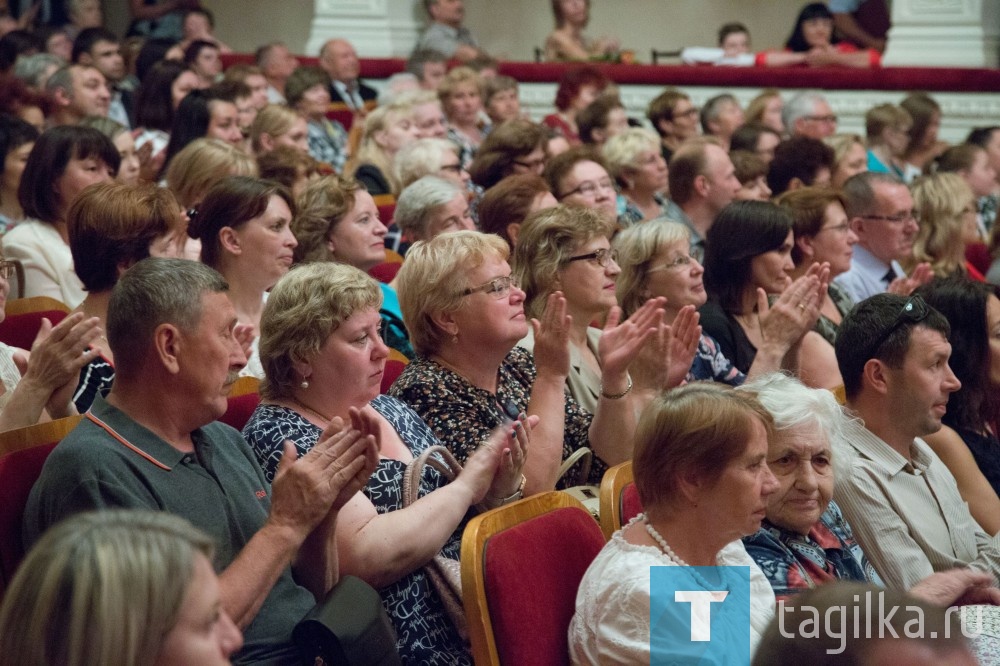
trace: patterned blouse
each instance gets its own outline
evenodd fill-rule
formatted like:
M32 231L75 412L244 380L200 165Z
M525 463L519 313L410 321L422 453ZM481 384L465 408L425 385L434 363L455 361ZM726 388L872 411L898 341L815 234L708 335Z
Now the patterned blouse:
M765 574L779 600L833 580L851 580L884 586L883 582L855 540L852 531L835 502L831 501L819 520L805 536L774 525L765 519L757 533L743 539L746 549Z
M746 375L733 366L732 362L723 354L716 340L708 335L702 334L689 372L686 378L688 382L702 380L710 380L736 386L743 384L746 379Z
M520 412L526 412L536 372L531 352L516 346L506 357L499 368L496 394L474 386L463 377L427 358L419 357L408 365L390 389L390 394L404 401L430 426L441 441L461 463L498 427L508 422ZM589 430L593 416L566 394L563 460L579 448L589 446ZM579 463L568 471L556 486L561 487L585 484L599 484L608 466L595 454L587 479L579 479Z
M837 284L830 282L828 292L836 308L840 313L842 318L846 316L853 308L855 304L851 298L845 290ZM834 346L839 328L839 325L835 323L824 315L821 314L813 330Z
M472 665L471 656L445 612L438 596L421 567L379 591L385 608L392 620L397 634L397 649L404 664L451 665ZM273 480L285 440L293 441L300 456L309 451L320 437L321 430L291 409L274 405L260 404L243 430L269 482ZM427 447L439 444L431 431L412 410L396 399L381 394L369 404L388 421L416 458ZM402 483L407 463L392 459L380 458L378 465L363 491L380 515L402 508ZM425 466L419 495L423 496L448 483L433 467ZM461 523L442 548L441 554L459 561L462 534L470 513Z
M309 155L320 162L329 164L338 175L342 173L348 157L348 133L340 122L324 119L320 121L310 120L307 125Z

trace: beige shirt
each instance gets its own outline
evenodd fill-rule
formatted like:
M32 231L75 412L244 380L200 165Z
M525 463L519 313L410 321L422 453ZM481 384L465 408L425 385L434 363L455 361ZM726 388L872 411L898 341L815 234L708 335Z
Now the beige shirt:
M570 370L567 380L567 388L571 396L586 410L592 414L596 412L601 392L601 375L593 370L590 364L586 363L582 355L575 345L570 344ZM598 346L602 331L590 326L587 331L587 344L594 356L598 357ZM517 345L532 352L534 347L533 330L529 327L528 335Z
M916 438L910 448L912 463L858 422L837 448L836 455L845 457L836 469L850 471L837 477L834 496L862 548L884 581L891 587L906 589L934 572L970 565L996 575L1000 574L1000 543L987 535L972 517L951 472L923 440Z

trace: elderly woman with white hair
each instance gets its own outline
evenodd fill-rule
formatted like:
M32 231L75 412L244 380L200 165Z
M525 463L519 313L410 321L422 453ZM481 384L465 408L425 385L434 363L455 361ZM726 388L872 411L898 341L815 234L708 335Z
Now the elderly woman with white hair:
M804 590L837 580L850 580L884 585L882 580L855 540L852 531L832 497L837 469L848 470L851 462L840 457L848 454L839 443L860 425L847 416L829 391L807 387L788 375L773 373L744 384L738 391L754 395L773 418L774 429L768 443L766 463L777 481L777 489L767 497L766 515L758 532L742 539L747 551L767 577L778 599L788 598ZM933 574L913 587L910 592L921 599L942 605L960 603L996 603L1000 596L990 574L969 569L956 569Z
M453 142L440 138L421 138L402 147L394 158L394 169L396 178L400 185L404 189L417 180L429 175L449 180L467 189L470 181L470 174L461 164L457 147Z
M665 214L668 201L664 194L668 186L668 166L661 153L659 139L652 131L639 128L632 128L609 139L602 148L602 154L610 172L617 182L625 201L625 212L618 215L620 223L628 225L660 217Z
M394 222L400 229L405 239L411 241L428 240L445 232L463 230L474 230L474 224L470 215L468 198L465 191L449 181L438 177L429 175L419 179L405 188L397 201L394 217Z

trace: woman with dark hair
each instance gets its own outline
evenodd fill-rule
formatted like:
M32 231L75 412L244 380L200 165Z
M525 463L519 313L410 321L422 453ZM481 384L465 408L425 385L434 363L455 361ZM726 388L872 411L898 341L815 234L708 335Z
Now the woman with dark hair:
M237 121L237 110L234 102L220 96L211 90L194 90L184 97L177 108L172 127L169 142L166 149L166 155L163 174L174 156L195 139L204 137L220 139L240 148L243 142L243 136Z
M924 438L955 476L962 496L968 503L973 516L990 535L1000 531L1000 442L997 437L997 427L1000 423L1000 342L1000 293L997 287L960 276L934 280L916 290L927 303L946 317L951 328L948 338L952 352L948 362L962 386L958 391L950 394L941 430Z
M39 135L38 130L23 120L6 114L0 114L0 238L24 218L24 213L18 198L18 187L29 155Z
M900 102L900 106L910 114L912 122L909 131L909 142L904 157L906 165L908 181L921 174L926 166L948 147L947 142L939 140L939 132L942 116L940 106L928 93L916 92L909 95Z
M581 143L576 122L576 114L595 100L612 82L594 66L585 65L568 69L559 82L554 103L558 111L543 118L542 124L553 129L565 137L572 147Z
M184 51L184 62L199 78L203 85L207 87L215 84L223 69L220 57L220 50L218 44L203 40L196 40L188 44Z
M79 194L89 185L113 179L120 165L119 153L110 139L95 129L77 126L59 126L46 131L38 139L28 158L19 186L18 199L27 219L4 237L4 249L8 258L20 260L25 270L25 296L50 296L72 308L77 306L85 296L82 284L75 273L69 245L66 218L69 209Z
M163 167L175 114L180 103L191 91L202 87L197 76L178 61L165 60L154 65L147 76L143 78L136 97L136 122L140 130L135 139L136 148L143 155L143 145L150 143L149 156L145 160L143 173L154 179Z
M289 270L293 262L293 252L298 243L290 228L296 209L295 203L287 189L274 182L243 176L233 176L224 179L209 190L188 227L188 234L202 241L201 260L224 276L230 287L228 293L240 323L252 325L258 332L268 290ZM264 378L255 339L247 365L242 373Z
M493 129L480 146L469 169L472 181L484 188L489 189L508 176L516 174L528 174L541 175L546 163L545 146L547 135L545 128L528 120L515 119L506 122Z
M880 67L881 59L879 52L873 49L860 50L849 42L839 41L834 35L833 15L825 3L815 2L803 7L799 14L792 32L787 41L785 52L765 51L757 54L756 65L777 66L808 65L813 66L838 66L860 68Z
M545 61L579 61L617 55L619 48L619 40L612 38L587 39L583 33L589 22L590 0L552 0L552 8L557 28L548 35L545 41Z
M804 322L803 335L816 323L829 278L829 265L815 265L793 285L790 274L794 267L791 257L794 242L792 218L788 212L771 203L756 201L740 201L729 205L721 212L709 231L706 240L704 284L709 296L708 301L700 309L703 332L716 340L723 355L732 361L735 367L745 374L753 363L757 350L764 342L763 331L771 314L767 296L780 294L791 288L800 293L796 303L785 304L796 309ZM786 356L784 367L796 366L800 345L793 345ZM801 280L811 285L808 289L800 289Z

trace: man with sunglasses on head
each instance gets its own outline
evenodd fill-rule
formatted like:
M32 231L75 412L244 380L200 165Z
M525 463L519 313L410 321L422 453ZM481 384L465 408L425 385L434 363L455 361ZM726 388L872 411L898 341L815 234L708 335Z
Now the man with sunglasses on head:
M840 442L833 442L838 472L834 495L863 550L887 585L905 590L935 572L966 566L1000 574L1000 540L985 533L972 517L948 468L921 438L940 430L950 394L962 386L948 365L951 350L948 321L918 296L907 297L882 293L860 303L843 319L834 348L846 391L847 405L860 419Z
M874 295L890 291L894 293L906 295L931 279L932 275L928 264L919 264L909 278L899 264L912 255L914 241L919 228L914 209L913 199L907 186L893 174L866 172L848 178L842 189L846 210L851 227L859 241L854 247L850 270L834 278L835 283L844 289L855 303Z

